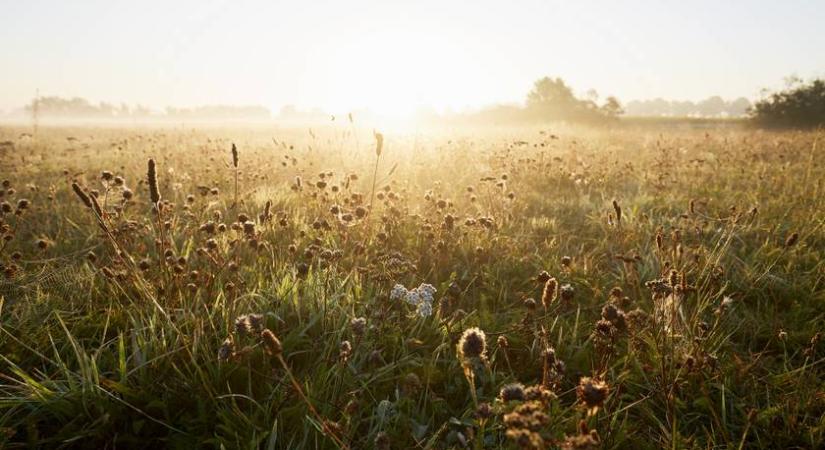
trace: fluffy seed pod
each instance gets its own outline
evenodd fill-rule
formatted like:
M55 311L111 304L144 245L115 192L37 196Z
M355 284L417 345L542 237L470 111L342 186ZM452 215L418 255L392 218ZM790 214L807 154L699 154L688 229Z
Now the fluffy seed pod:
M464 331L458 343L457 348L459 358L464 361L473 358L486 359L486 335L481 329L473 327Z

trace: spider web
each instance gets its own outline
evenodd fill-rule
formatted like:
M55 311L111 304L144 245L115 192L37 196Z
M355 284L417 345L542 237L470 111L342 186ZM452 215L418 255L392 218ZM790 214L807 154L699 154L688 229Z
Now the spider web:
M84 283L90 280L95 276L95 272L83 261L82 256L91 249L85 249L74 253L44 260L24 261L19 264L24 267L10 276L0 274L0 295L8 300L14 300L41 292L63 296L71 293Z

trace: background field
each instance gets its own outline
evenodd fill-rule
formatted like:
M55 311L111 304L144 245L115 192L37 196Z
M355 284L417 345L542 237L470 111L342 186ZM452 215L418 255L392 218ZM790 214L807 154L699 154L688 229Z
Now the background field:
M0 292L0 444L5 447L446 448L819 448L825 434L825 345L819 335L825 324L823 160L822 132L767 132L738 127L617 126L597 131L569 127L521 128L377 134L340 121L319 129L44 127L33 137L28 128L0 127L0 177L4 180ZM396 283L412 290L423 283L436 287L431 310L390 296ZM161 208L151 203L146 161L154 158ZM485 331L485 345L477 355L479 334L460 338L472 326ZM86 206L71 184L100 205Z

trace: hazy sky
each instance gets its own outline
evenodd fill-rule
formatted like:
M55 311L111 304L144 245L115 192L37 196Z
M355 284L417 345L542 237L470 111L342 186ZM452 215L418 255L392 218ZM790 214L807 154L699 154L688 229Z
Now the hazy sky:
M825 1L636 0L622 1L409 0L265 1L241 0L134 1L0 0L0 108L9 109L27 103L39 88L42 95L81 96L96 101L140 103L154 107L206 104L260 104L276 109L287 103L339 112L364 106L385 112L408 111L422 105L456 109L499 102L521 102L534 80L544 75L561 76L580 93L590 89L625 100L661 97L696 100L712 95L756 97L762 87L781 87L783 78L793 73L805 77L825 75Z

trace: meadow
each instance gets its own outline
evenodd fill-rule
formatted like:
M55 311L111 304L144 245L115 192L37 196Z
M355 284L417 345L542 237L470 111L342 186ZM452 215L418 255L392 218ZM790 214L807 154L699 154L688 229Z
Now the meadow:
M825 142L817 131L761 131L740 126L703 130L638 126L594 130L570 127L381 133L340 123L315 129L142 127L82 127L0 128L0 235L0 448L296 448L355 449L822 448L825 438L825 248Z

